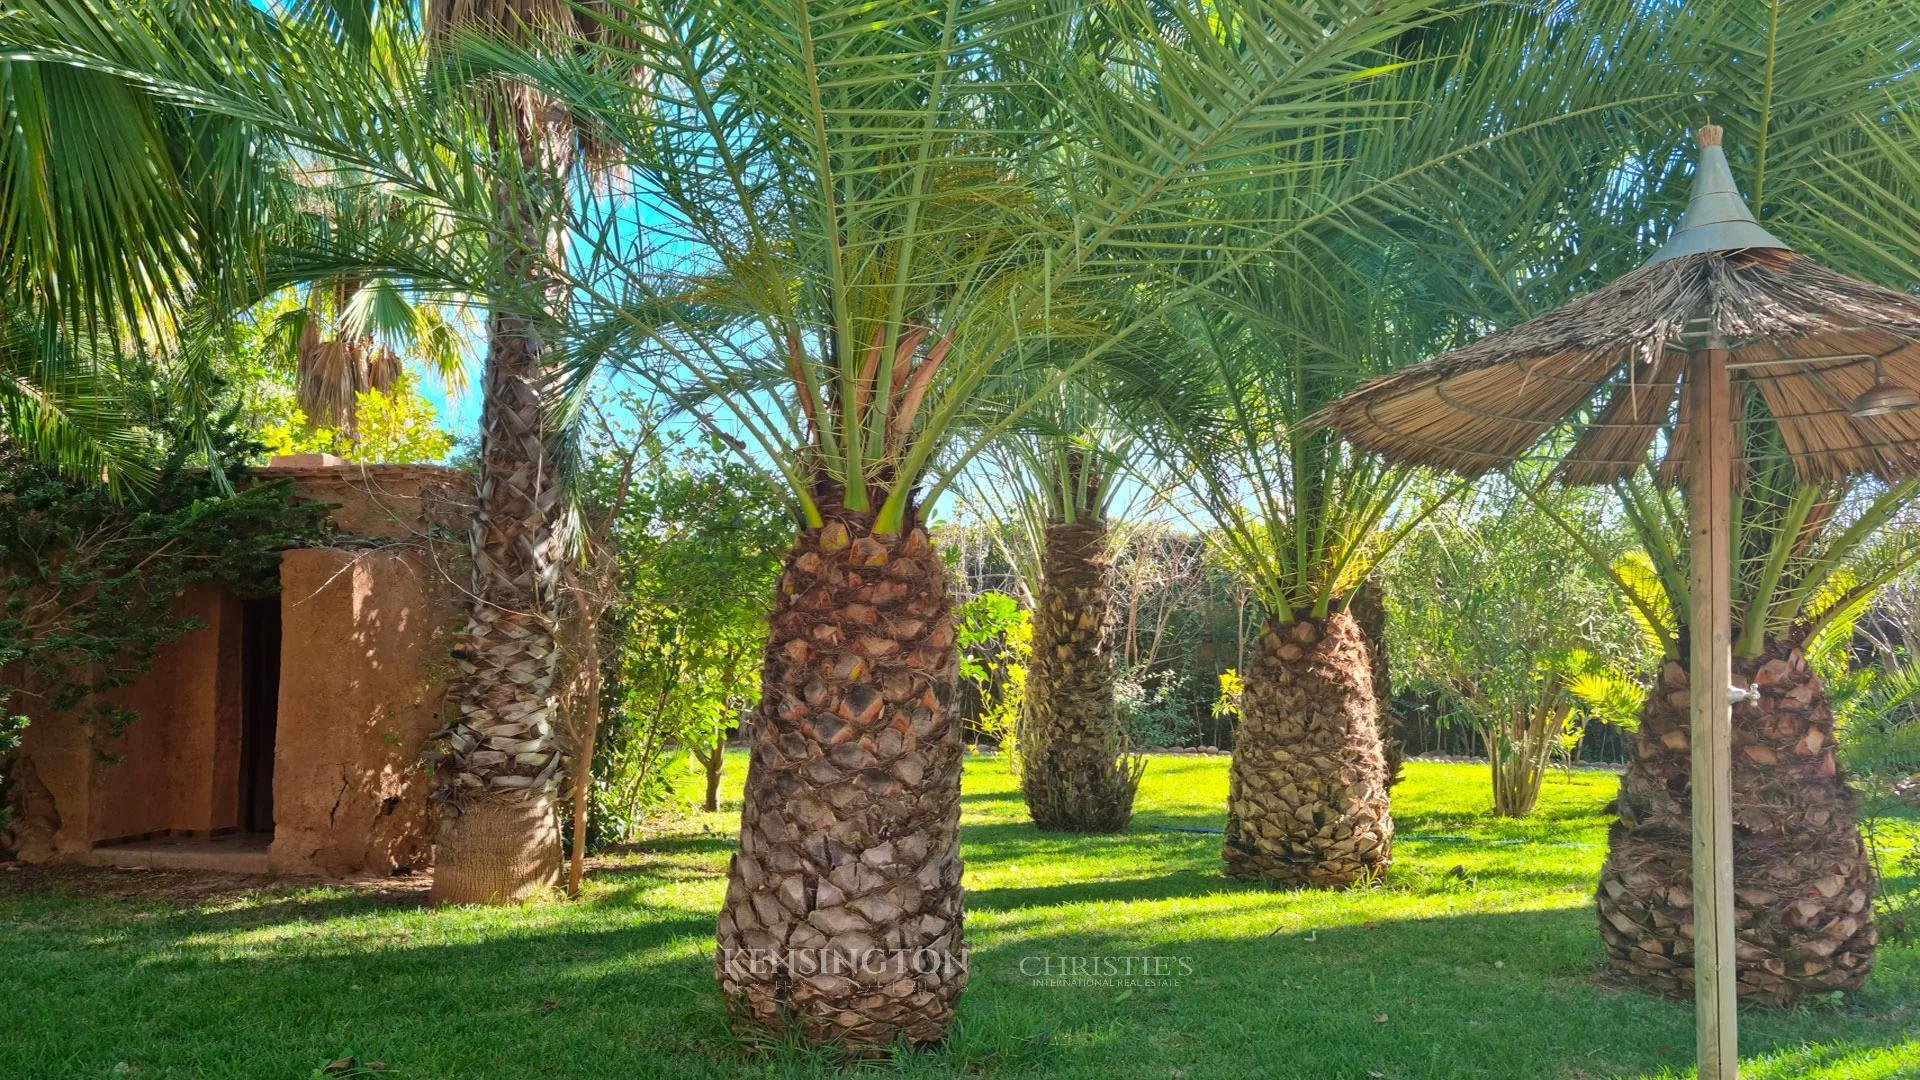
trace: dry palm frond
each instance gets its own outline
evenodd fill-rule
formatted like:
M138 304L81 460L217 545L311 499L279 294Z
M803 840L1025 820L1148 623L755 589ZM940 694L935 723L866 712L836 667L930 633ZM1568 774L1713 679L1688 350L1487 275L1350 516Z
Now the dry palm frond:
M311 422L320 426L351 427L356 394L367 387L367 343L356 339L318 340L318 331L310 324L303 332L297 381L297 401Z
M366 388L386 393L398 382L403 370L401 358L391 349L382 347L374 351L367 363L366 372Z

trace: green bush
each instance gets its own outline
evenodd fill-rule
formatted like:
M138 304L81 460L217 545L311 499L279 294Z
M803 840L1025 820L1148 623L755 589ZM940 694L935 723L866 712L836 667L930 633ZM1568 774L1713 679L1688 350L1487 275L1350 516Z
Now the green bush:
M618 571L617 595L600 623L602 727L595 745L588 840L591 848L633 840L646 816L669 804L693 805L695 793L675 790L666 765L683 752L697 758L715 782L724 758L715 752L757 704L768 607L795 527L767 478L707 443L659 446L652 462L634 474L611 531ZM583 503L611 506L623 466L612 451L587 458L579 482Z
M1194 745L1200 737L1201 728L1196 716L1198 705L1184 692L1182 685L1171 671L1144 673L1137 670L1121 673L1116 682L1116 703L1122 727L1132 748L1136 750L1152 750Z

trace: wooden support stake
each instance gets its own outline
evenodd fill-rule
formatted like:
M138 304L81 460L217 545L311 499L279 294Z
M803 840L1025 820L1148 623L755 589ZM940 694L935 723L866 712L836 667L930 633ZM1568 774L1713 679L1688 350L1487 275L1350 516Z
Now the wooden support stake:
M1736 1080L1738 1072L1731 776L1731 589L1730 512L1735 424L1725 342L1716 331L1706 344L1690 351L1686 381L1691 423L1691 632L1690 683L1694 973L1699 1080Z

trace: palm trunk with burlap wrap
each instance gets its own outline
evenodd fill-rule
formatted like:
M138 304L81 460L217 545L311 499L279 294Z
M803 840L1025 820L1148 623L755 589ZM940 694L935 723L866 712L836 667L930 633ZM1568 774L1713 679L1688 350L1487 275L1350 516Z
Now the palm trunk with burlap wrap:
M539 318L497 308L489 317L487 358L483 376L479 484L470 538L474 580L469 619L455 651L459 674L453 690L456 712L445 731L434 795L440 808L432 898L437 903L508 903L530 898L559 884L561 844L557 803L562 758L555 731L558 585L563 553L564 491L557 463L549 451L546 398L554 361ZM524 289L520 303L562 305L565 288L558 283L556 233L542 194L564 199L570 140L553 109L528 94L502 93L491 108L498 143L521 155L525 177L502 186L500 230L506 295Z
M872 515L823 505L824 527L803 531L786 563L775 598L743 804L740 848L730 863L728 891L718 927L717 974L737 1028L762 1032L797 1032L809 1042L877 1054L898 1040L923 1044L943 1037L966 979L958 831L961 738L949 709L958 662L945 567L923 528L911 522L897 534L875 535Z
M1140 759L1128 752L1115 707L1115 660L1113 649L1112 567L1105 521L1097 517L1046 525L1020 739L1022 789L1032 820L1042 829L1082 832L1122 831L1128 825L1141 773Z
M1732 768L1737 990L1743 1001L1782 1006L1861 985L1871 968L1878 939L1872 913L1877 880L1859 829L1857 801L1836 762L1831 701L1798 642L1767 640L1758 657L1734 659L1733 683L1757 688L1759 696L1732 709ZM1680 998L1693 994L1689 683L1683 663L1668 660L1645 703L1618 800L1620 820L1613 825L1596 896L1600 927L1611 966L1647 987Z
M1228 876L1292 886L1341 887L1378 878L1390 865L1392 833L1384 762L1371 686L1371 661L1357 624L1343 611L1322 619L1268 620L1248 659L1230 769L1230 788L1223 854Z

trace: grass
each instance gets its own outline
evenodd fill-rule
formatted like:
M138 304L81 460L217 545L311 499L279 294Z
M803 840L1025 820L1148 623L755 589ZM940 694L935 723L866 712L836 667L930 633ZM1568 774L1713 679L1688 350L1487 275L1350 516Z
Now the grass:
M954 1034L940 1051L903 1054L877 1068L909 1077L1184 1078L1675 1077L1691 1075L1691 1009L1607 984L1589 903L1616 779L1596 771L1553 776L1532 819L1492 820L1481 767L1416 762L1396 794L1397 861L1387 887L1342 894L1278 892L1220 878L1217 835L1169 830L1219 828L1227 783L1224 757L1158 757L1150 764L1131 833L1099 839L1039 833L1026 820L1016 783L997 758L969 759L965 780L963 834L973 975ZM743 769L730 763L727 810L693 817L596 873L582 902L502 910L422 910L416 898L286 886L183 902L69 895L39 887L0 889L0 1077L309 1077L337 1058L380 1062L390 1077L628 1076L666 1079L834 1076L834 1062L796 1047L750 1048L728 1034L711 973L712 938ZM1794 1012L1743 1014L1744 1075L1753 1078L1920 1078L1920 947L1885 946L1871 983L1853 999ZM1172 979L1065 986L1026 976L1049 957L1168 956Z

